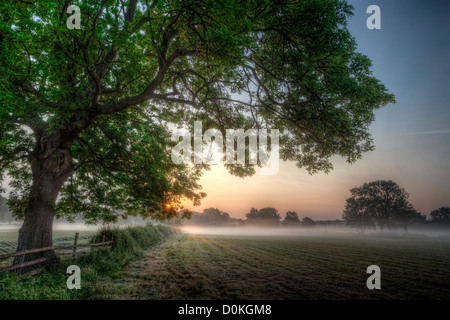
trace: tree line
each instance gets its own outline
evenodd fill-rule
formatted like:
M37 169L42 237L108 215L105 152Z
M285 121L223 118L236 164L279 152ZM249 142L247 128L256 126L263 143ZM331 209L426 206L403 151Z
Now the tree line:
M246 220L233 218L228 213L216 208L210 207L203 210L203 213L194 213L188 223L206 225L253 225L276 226L280 225L287 226L294 226L311 227L315 226L315 222L310 217L304 217L301 221L296 211L290 211L286 212L284 220L276 208L270 207L266 207L261 209L251 208L249 212L245 214Z
M362 229L378 229L382 231L388 229L403 228L407 233L410 226L435 226L450 227L450 207L441 207L432 211L428 217L417 211L409 201L409 194L396 183L390 180L378 180L366 183L361 186L350 189L351 196L346 201L342 217L347 226ZM192 216L190 223L208 225L234 224L241 225L267 225L300 226L309 227L317 225L310 217L304 217L301 221L297 212L293 211L287 211L283 220L277 209L272 207L267 207L260 209L252 208L245 215L246 220L233 218L227 213L217 208L205 208L202 213L197 213Z

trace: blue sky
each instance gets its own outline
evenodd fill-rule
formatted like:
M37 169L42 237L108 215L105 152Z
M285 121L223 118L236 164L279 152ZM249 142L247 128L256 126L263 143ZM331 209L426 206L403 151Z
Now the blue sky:
M436 201L436 205L450 205L450 143L450 5L450 1L441 0L429 1L406 0L384 1L361 1L350 1L355 7L355 15L349 22L349 29L358 41L360 51L372 58L374 75L382 81L396 96L397 104L377 111L377 120L372 126L372 132L376 140L377 153L386 165L386 171L391 171L393 175L402 180L405 188L415 190L416 205L426 212L432 205L432 201ZM370 4L377 4L381 10L381 30L370 30L364 27L364 22L369 15L364 12Z

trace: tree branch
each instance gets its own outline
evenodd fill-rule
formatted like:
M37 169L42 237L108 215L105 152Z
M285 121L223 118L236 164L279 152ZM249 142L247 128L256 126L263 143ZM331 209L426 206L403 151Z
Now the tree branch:
M164 95L154 94L155 91L162 83L166 74L167 74L169 68L177 58L188 56L192 56L198 52L191 50L180 49L171 54L169 58L160 57L159 67L159 71L155 77L141 93L132 97L127 97L116 103L104 106L97 106L96 114L101 115L112 114L123 110L131 106L137 105L152 98L157 98L161 99L164 98L168 99ZM183 100L179 99L180 103L188 100Z

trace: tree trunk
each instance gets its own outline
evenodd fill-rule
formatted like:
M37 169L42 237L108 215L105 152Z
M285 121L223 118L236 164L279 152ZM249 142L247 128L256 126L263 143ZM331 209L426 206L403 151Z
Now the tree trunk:
M55 205L57 197L64 183L73 172L71 151L69 147L54 147L55 141L51 143L47 142L38 144L33 152L30 156L33 178L33 182L27 205L24 214L24 222L19 232L17 251L21 251L52 246L52 227L55 214ZM41 253L29 254L22 256L17 256L13 264L17 264L43 257L47 260L43 263L19 269L17 273L22 274L34 269L44 266L48 269L54 268L60 265L60 261L53 250Z

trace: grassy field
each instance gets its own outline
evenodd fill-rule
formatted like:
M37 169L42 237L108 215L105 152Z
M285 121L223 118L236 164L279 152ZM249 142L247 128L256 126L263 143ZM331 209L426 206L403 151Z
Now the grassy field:
M147 252L145 258L131 264L124 276L109 283L99 284L95 299L302 299L450 299L450 240L424 237L332 236L296 236L288 237L189 235L183 235L170 240L162 245ZM381 290L369 290L366 286L367 277L366 268L374 263L381 268Z
M53 233L53 241L54 245L58 246L67 245L73 244L76 232L79 232L78 244L87 243L94 235L96 231L94 230L55 230ZM0 254L3 254L15 252L17 246L18 230L0 230ZM2 260L4 261L0 261L0 265L11 262L7 260Z
M295 235L284 236L274 235L205 235L183 234L167 238L153 227L116 231L118 241L114 250L89 257L79 262L82 269L83 289L76 292L65 289L66 273L45 274L30 281L19 282L13 277L5 276L0 282L0 299L181 299L185 300L206 299L414 299L450 299L450 237L357 235L353 234ZM370 290L366 288L367 267L374 264L381 268L381 290ZM7 244L16 240L17 231L1 230L0 252L13 250ZM54 232L55 244L72 243L75 230L67 230ZM80 232L80 238L86 241L92 236L93 230Z

